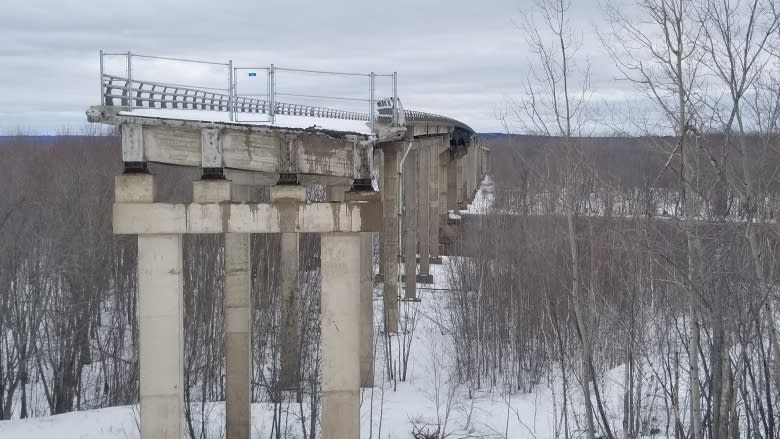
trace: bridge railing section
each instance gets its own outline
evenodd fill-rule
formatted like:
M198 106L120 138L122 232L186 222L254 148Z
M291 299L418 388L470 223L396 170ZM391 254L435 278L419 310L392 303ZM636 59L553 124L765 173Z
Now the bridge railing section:
M235 66L232 61L224 62L199 61L179 58L144 55L130 52L112 53L100 51L100 93L102 105L126 107L128 111L138 108L227 111L232 122L274 122L277 115L307 116L368 121L372 123L379 118L386 119L389 108L393 124L398 124L403 115L397 95L397 74L355 73L294 69L274 66L260 67ZM336 94L317 93L315 88L330 80L331 90L335 90ZM377 83L382 81L385 85L380 89L387 95L392 93L392 97L377 102Z

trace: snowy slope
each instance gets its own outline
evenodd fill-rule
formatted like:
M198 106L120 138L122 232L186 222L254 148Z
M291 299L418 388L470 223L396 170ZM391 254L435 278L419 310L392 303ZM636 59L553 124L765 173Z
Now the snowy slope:
M554 408L551 389L540 385L532 393L505 398L498 393L474 392L471 400L468 396L468 389L458 384L451 376L454 372L451 335L447 333L448 324L446 280L447 258L444 264L432 267L436 285L420 285L421 303L404 302L401 309L412 314L416 310L417 324L413 334L409 372L406 382L398 381L396 391L384 372L384 351L379 340L376 364L376 388L362 390L361 415L362 438L409 438L413 429L446 425L446 432L456 437L468 436L502 438L553 438ZM30 419L0 422L0 438L35 439L49 438L76 439L138 439L138 414L136 406L123 406ZM253 404L253 437L268 437L273 416L271 403ZM207 414L209 437L220 437L224 428L224 403L213 403L204 408ZM619 384L607 391L613 395L612 400L618 403L620 393ZM299 437L298 424L293 420L288 437ZM289 416L295 417L298 407L294 401L289 401ZM618 368L607 375L619 381L622 369ZM376 316L380 316L381 298L377 296L375 300Z

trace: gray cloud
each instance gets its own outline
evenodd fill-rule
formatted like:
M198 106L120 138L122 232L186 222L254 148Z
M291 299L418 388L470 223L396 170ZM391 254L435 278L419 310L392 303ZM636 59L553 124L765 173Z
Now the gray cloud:
M290 0L110 2L89 0L6 0L0 20L0 99L0 131L12 131L21 126L38 131L54 131L63 126L85 124L84 109L98 103L98 50L124 51L222 61L233 59L236 64L282 65L302 68L365 72L399 72L399 94L406 107L456 117L480 131L499 131L503 129L496 115L509 99L522 93L528 71L528 58L522 34L515 24L522 10L529 7L530 0L395 0L390 2ZM591 44L591 19L597 15L591 1L576 4L572 15ZM310 79L299 85L303 90L325 90L333 84ZM595 84L609 80L610 72L594 68ZM165 74L186 75L186 70L169 69Z

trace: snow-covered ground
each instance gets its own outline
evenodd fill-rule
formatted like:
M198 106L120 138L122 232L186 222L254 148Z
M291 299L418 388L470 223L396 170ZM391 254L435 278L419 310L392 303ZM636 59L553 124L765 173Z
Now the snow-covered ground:
M384 366L384 350L381 337L377 343L376 376L374 389L364 389L361 394L361 438L409 438L414 428L435 428L440 425L455 437L506 438L554 438L554 421L559 417L551 387L539 385L531 393L514 395L508 398L500 392L472 391L469 399L469 390L455 379L449 319L447 281L448 258L444 257L443 265L431 265L435 285L419 285L421 302L402 302L402 313L416 317L407 380L394 383L387 379ZM121 406L45 417L0 422L0 438L31 439L53 438L70 439L131 439L139 437L137 406ZM270 433L274 407L269 403L257 403L252 406L253 437L264 438ZM224 403L218 402L204 406L208 425L209 437L224 437ZM605 375L604 390L616 404L619 400L622 370L618 368ZM289 416L294 429L287 437L299 437L297 422L298 405L293 399L287 403L283 416ZM378 325L381 308L381 297L375 295L375 313Z
M474 198L467 208L467 209L461 211L462 214L485 214L492 210L494 206L494 194L495 186L490 175L485 175L482 180L479 188L476 192Z

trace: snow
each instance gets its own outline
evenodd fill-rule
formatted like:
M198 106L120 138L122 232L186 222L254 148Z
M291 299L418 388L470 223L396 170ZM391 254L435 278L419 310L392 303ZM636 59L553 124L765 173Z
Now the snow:
M490 175L485 175L480 183L479 189L476 192L472 201L465 210L460 211L461 214L485 214L493 210L494 204L494 198L495 186Z
M384 352L380 339L377 348L375 388L361 390L361 437L388 438L409 438L414 427L446 424L447 431L455 437L514 438L554 438L555 409L553 391L561 391L541 384L533 392L506 397L498 390L493 392L468 389L455 380L454 357L448 310L448 267L450 258L443 256L443 264L430 266L435 282L432 286L418 286L421 302L401 302L403 315L416 316L417 322L414 332L407 381L398 381L396 391L384 372ZM52 416L0 422L0 438L31 439L55 438L66 439L138 439L138 406L121 406ZM257 403L252 405L252 438L268 437L273 419L273 406L269 403ZM224 403L216 402L203 407L208 417L208 437L222 437L224 429ZM290 424L297 429L297 404L292 399L288 404ZM381 298L379 286L375 291L375 324L380 325ZM608 386L605 392L615 403L619 402L620 386ZM618 368L606 375L619 382L622 369ZM197 402L192 412L200 412Z
M266 114L254 114L236 113L236 121L230 122L228 112L203 110L165 109L156 109L140 108L129 111L121 111L119 115L148 117L183 120L207 122L233 123L245 125L268 126L283 128L303 129L314 128L332 131L348 132L369 135L374 135L366 121L338 119L304 116L276 115L273 125L268 120Z

